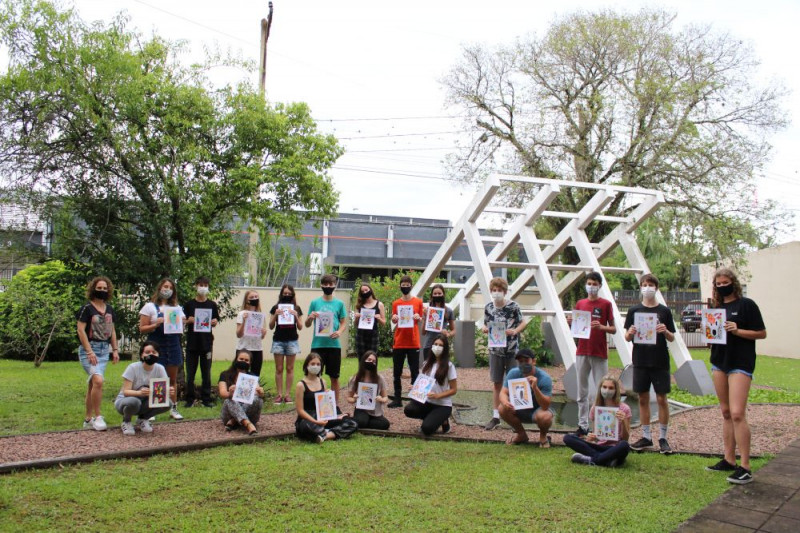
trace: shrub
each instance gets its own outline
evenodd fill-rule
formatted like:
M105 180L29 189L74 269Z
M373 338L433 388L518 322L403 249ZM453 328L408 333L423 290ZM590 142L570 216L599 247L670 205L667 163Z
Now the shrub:
M544 336L541 325L541 317L535 316L530 319L530 322L522 332L520 338L520 348L529 348L537 355L537 366L548 366L552 365L553 359L553 355L552 351L544 346ZM488 342L487 335L483 333L480 327L476 327L475 349L476 361L476 367L486 367L489 365L488 352Z

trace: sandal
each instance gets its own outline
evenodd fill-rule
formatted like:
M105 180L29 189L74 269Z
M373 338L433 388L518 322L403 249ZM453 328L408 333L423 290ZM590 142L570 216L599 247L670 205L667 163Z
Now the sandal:
M525 444L529 442L529 439L527 438L524 440L517 440L517 434L513 432L512 436L507 439L506 442L507 445L520 445Z
M249 421L247 421L243 424L245 428L249 435L255 435L258 433L257 429L253 423Z
M274 401L273 404L273 405L277 406L282 405L283 400L281 396L277 396Z
M449 421L449 420L444 421L441 426L442 432L444 434L446 434L450 432L451 428Z
M541 448L550 448L551 446L551 436L548 435L545 442L539 441L538 443L538 447Z

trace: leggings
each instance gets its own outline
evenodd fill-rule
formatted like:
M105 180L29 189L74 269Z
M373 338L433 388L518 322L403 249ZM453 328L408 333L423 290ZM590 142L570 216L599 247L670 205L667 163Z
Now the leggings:
M114 407L123 417L123 422L130 422L135 414L140 419L148 419L158 414L166 412L171 408L170 406L154 408L149 408L149 401L145 399L141 399L137 397L123 397L115 400Z
M388 430L390 426L388 419L383 416L376 416L370 415L366 410L356 409L354 411L353 418L356 422L359 429L367 429Z
M404 361L408 359L409 368L411 373L411 380L412 386L415 381L419 373L419 348L413 348L409 349L393 349L393 380L395 400L400 401L402 393L402 389L401 380Z
M612 460L617 459L617 465L622 465L625 461L630 449L629 445L627 441L620 441L616 444L612 445L604 445L588 442L572 434L566 434L563 440L565 445L577 452L590 457L593 463L600 466L609 466Z
M230 420L234 420L238 423L246 419L255 424L259 421L261 412L263 405L263 398L255 397L252 404L248 405L243 403L234 401L230 399L226 399L223 404L221 412L221 419L223 424L227 424Z
M302 440L315 441L320 436L325 436L328 431L333 432L337 439L349 438L358 428L357 421L346 415L343 419L328 420L325 426L321 426L299 417L295 422L296 436ZM316 418L315 412L308 412L312 417Z
M405 417L423 420L421 428L422 432L426 435L431 435L448 420L452 412L452 406L444 406L427 403L423 404L415 400L411 400L404 408Z

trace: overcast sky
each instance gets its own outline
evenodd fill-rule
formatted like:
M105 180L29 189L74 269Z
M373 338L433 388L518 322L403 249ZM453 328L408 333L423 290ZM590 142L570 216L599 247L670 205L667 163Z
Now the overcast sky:
M795 123L773 139L773 160L759 180L759 201L773 197L800 215L800 156L796 147L800 146L800 93L800 66L797 23L800 19L800 2L777 0L630 1L602 2L563 0L557 3L536 1L408 0L404 2L307 0L274 0L274 16L269 43L267 91L269 99L276 102L307 101L322 130L336 134L347 150L332 172L336 188L340 191L340 212L457 219L474 192L443 180L443 162L462 126L456 111L445 109L441 77L458 59L461 45L476 42L500 45L532 32L542 34L557 15L580 9L607 7L635 11L644 6L658 6L677 13L677 24L708 23L752 43L763 64L758 77L777 78L794 91L784 104ZM84 20L107 20L124 9L139 30L189 42L186 62L202 58L204 47L220 47L256 61L259 54L260 20L267 15L267 1L231 0L226 2L199 0L74 0ZM216 68L212 74L217 83L233 83L247 76L256 84L258 76L231 69ZM783 240L800 239L800 223L794 232Z

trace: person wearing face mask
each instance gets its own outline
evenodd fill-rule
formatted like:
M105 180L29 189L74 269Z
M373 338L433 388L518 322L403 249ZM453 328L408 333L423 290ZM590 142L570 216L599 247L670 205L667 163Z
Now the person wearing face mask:
M101 413L102 393L105 370L110 357L115 365L119 360L118 342L114 325L116 316L113 308L108 302L113 295L113 285L107 277L101 276L91 280L87 287L87 298L89 302L81 308L77 315L77 333L80 344L78 352L81 364L88 376L87 382L88 386L85 402L85 415L83 427L103 431L108 428Z
M736 275L730 268L720 268L714 274L712 291L713 307L726 310L724 328L726 332L726 344L712 344L710 358L713 384L719 400L723 423L723 436L724 458L714 465L705 468L710 471L731 472L726 481L736 484L750 483L753 479L750 464L751 431L746 417L748 396L756 363L755 341L766 338L767 333L760 309L754 301L743 296L742 287ZM740 465L736 466L736 449L738 445L741 459Z
M186 317L187 330L186 341L186 378L185 407L192 407L196 398L196 389L194 381L198 366L200 367L202 383L201 390L202 405L209 408L213 406L211 395L211 374L213 343L213 334L209 332L198 332L194 330L196 309L211 309L211 328L216 327L219 319L219 313L217 303L208 298L210 280L204 276L200 276L195 280L196 297L184 305L184 313Z
M251 359L250 353L246 350L238 350L235 358L230 367L220 374L218 388L219 396L224 400L221 412L221 419L226 431L232 431L238 424L250 435L257 434L256 424L257 424L263 407L264 389L260 386L256 386L256 395L250 405L232 400L236 385L240 373L249 374Z
M588 434L588 421L590 406L590 375L592 383L597 384L608 371L607 334L616 332L616 328L613 322L613 308L611 302L598 296L602 283L602 276L596 272L591 272L586 275L586 286L587 298L579 300L575 306L576 310L587 311L591 313L591 331L589 339L579 339L576 351L576 366L578 381L578 401L579 421L576 435L581 436ZM567 320L571 324L571 316Z
M313 442L322 443L327 440L348 438L359 428L354 419L341 413L337 405L338 418L331 420L317 420L316 413L315 393L325 391L325 384L321 376L323 361L321 356L312 351L306 358L303 365L304 378L297 383L295 396L297 400L296 405L297 418L295 424L297 438Z
M437 283L432 286L430 298L428 304L423 307L423 316L427 316L428 308L430 307L445 308L444 319L442 326L443 328L441 332L429 331L425 331L423 342L423 350L421 354L424 356L424 350L431 346L436 338L441 334L450 340L455 334L455 322L453 310L445 304L445 291L443 285Z
M439 335L427 352L427 357L420 372L434 379L434 383L427 397L427 401L423 403L413 399L405 406L404 413L407 418L422 419L421 432L427 436L432 434L441 427L443 433L448 433L451 428L449 420L452 412L452 396L457 393L457 375L456 368L450 360L449 345L444 335Z
M267 334L266 319L262 314L261 325L261 330L259 335L249 335L245 334L245 322L250 313L261 313L260 297L258 292L254 290L250 290L245 292L242 305L242 310L237 314L236 323L236 335L238 339L236 350L247 350L251 355L251 364L250 373L260 377L261 370L263 365L263 340Z
M164 315L163 306L176 307L185 320L182 309L178 303L177 287L174 281L168 278L163 278L157 285L150 302L144 305L140 311L139 331L147 334L147 340L156 342L159 346L160 362L165 368L172 384L177 383L178 370L183 364L183 352L181 342L181 334L164 334ZM177 409L177 397L173 386L171 398L172 406L170 413L171 418L178 420L184 419Z
M377 384L378 386L374 409L370 410L354 409L353 417L360 429L367 429L388 430L391 424L383 414L383 407L388 401L386 381L378 373L377 363L378 359L375 351L367 350L360 360L358 372L349 380L347 391L347 401L351 404L356 404L358 395L358 387L359 383Z
M355 333L356 353L360 360L367 351L372 351L377 352L379 340L379 325L383 327L386 323L385 309L383 303L376 299L372 287L368 284L364 283L359 286L358 298L356 302L355 311L353 316L355 321ZM375 311L374 318L371 329L359 328L362 309L370 309Z
M593 432L586 434L585 439L573 434L567 434L564 438L564 444L576 452L571 458L572 462L579 464L611 467L622 466L630 450L628 443L630 433L631 411L629 406L625 403L620 401L620 382L611 375L606 375L602 379L598 389L595 403L590 412L590 420L594 420L596 407L610 407L617 408L616 416L619 441L599 440Z
M522 444L528 442L529 438L522 423L535 423L539 430L538 447L550 448L550 439L548 432L553 420L553 413L550 409L552 394L552 379L547 373L536 366L536 356L530 349L522 348L515 355L518 365L508 371L503 382L503 387L500 392L500 417L513 428L514 434L507 440L507 444ZM533 407L528 409L516 409L510 401L508 385L510 379L527 378L531 388Z
M490 379L493 385L493 415L489 422L483 427L487 430L494 430L500 423L500 395L506 373L515 366L515 356L519 347L519 336L528 324L528 320L524 319L519 305L511 299L507 299L508 283L504 278L496 277L489 282L491 300L484 308L484 325L482 330L485 335L489 332L488 324L492 322L505 325L506 347L489 348L489 369Z
M290 387L294 379L294 369L296 356L300 351L298 332L303 326L300 320L302 313L300 306L296 303L295 291L293 286L285 283L281 288L279 294L279 301L270 309L270 316L269 329L275 329L271 351L274 355L276 392L275 405L292 403L292 399L289 394ZM288 312L293 318L293 322L289 324L279 324L280 304L293 306ZM283 374L284 366L286 370L285 383Z
M675 337L675 327L671 311L668 307L657 302L656 295L659 284L658 279L650 273L641 276L640 283L642 302L633 306L628 310L625 322L625 340L633 342L633 391L640 395L638 400L643 433L643 437L631 445L631 449L639 451L653 446L650 419L650 386L655 390L658 406L658 415L660 432L658 441L660 453L667 455L673 452L667 440L667 433L669 418L669 410L667 396L671 388L670 363L667 342L672 342ZM636 333L635 318L637 313L657 313L656 344L636 343L635 338Z
M338 403L340 368L341 370L341 338L347 330L347 311L344 302L333 296L338 281L337 277L331 274L322 275L320 282L323 296L313 300L309 307L309 314L306 319L305 326L310 327L320 316L320 312L330 312L333 316L332 333L328 336L319 336L314 334L311 346L311 350L317 353L321 358L325 372L331 380L331 388L336 394Z
M149 406L150 380L154 378L164 378L168 377L166 370L159 362L160 347L156 342L147 340L140 346L139 361L130 364L123 373L123 385L114 403L115 409L124 417L121 426L123 435L130 436L135 435L135 429L139 429L143 433L153 433L153 428L149 421L151 417L170 410L170 406L152 408ZM170 379L170 396L174 398L174 384ZM132 418L136 414L138 418L136 425L132 425Z
M413 280L409 275L403 275L400 280L401 297L392 302L392 315L391 320L394 325L393 358L393 375L394 397L388 408L397 408L402 407L402 373L404 363L407 359L410 372L412 385L416 379L419 372L420 357L419 359L420 341L419 323L423 314L423 303L421 299L411 295ZM397 327L399 320L399 306L411 306L413 315L413 325L409 327Z

